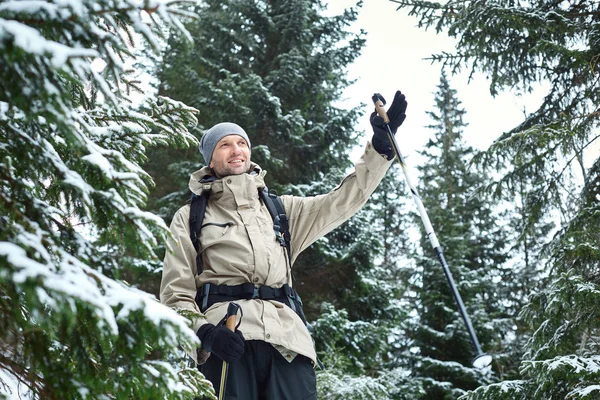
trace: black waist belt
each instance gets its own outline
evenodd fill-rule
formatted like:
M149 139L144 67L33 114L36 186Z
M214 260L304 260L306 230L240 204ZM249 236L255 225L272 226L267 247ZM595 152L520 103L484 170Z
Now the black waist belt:
M200 308L201 312L205 312L209 307L216 303L223 302L228 302L236 300L248 299L274 300L284 303L297 313L306 325L306 320L303 312L301 299L297 292L286 283L280 288L275 288L267 286L256 286L251 283L246 283L232 286L226 285L216 285L205 282L198 290L196 296L196 302Z

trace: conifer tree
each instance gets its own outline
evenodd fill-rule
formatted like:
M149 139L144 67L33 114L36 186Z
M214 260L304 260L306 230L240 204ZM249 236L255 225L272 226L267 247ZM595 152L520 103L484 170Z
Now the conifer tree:
M475 195L476 189L482 185L486 178L482 171L469 165L475 151L462 140L464 112L455 92L443 72L435 96L435 111L427 112L434 123L428 127L434 131L434 137L427 143L423 155L426 161L417 169L421 172L419 192L449 264L453 276L484 349L501 342L511 331L506 322L506 311L501 303L503 286L498 284L498 270L506 260L506 232L498 222L499 214L494 209L494 205ZM474 351L442 268L432 252L428 238L424 234L421 240L422 254L416 263L421 275L418 305L419 321L411 335L413 345L419 349L414 362L413 371L415 378L422 381L426 399L455 398L466 390L475 388L490 378L471 368Z
M406 191L398 164L393 164L390 170L361 212L352 219L349 231L355 233L355 243L346 256L345 263L353 264L357 275L354 286L338 288L339 292L345 292L334 307L327 303L323 304L318 318L313 324L312 329L318 352L327 369L318 372L319 393L323 398L340 399L411 399L415 392L415 386L408 378L407 370L395 360L394 353L407 351L409 345L404 329L412 306L406 283L413 272L407 257L408 240L406 231L408 216L405 210ZM340 273L334 264L332 273Z
M564 188L573 187L569 182L575 167L588 182L583 150L599 139L597 124L600 117L597 106L600 102L600 88L597 82L597 68L600 51L600 33L598 23L600 16L600 4L583 0L564 3L547 0L518 2L495 0L479 0L460 4L452 1L438 3L416 0L392 0L403 9L409 9L409 14L419 17L419 26L426 28L435 27L437 32L447 31L448 35L458 39L456 53L432 54L432 59L440 62L454 72L464 67L470 68L472 74L482 71L490 80L490 91L493 95L506 88L524 92L533 91L537 83L548 83L549 89L539 108L525 117L524 121L515 128L499 137L485 162L500 168L508 167L508 172L500 182L491 188L500 191L504 188L515 190L511 184L524 176L539 185L528 189L528 220L538 220L553 207L568 213L569 207L564 207L565 197Z
M505 265L499 267L498 271L500 279L496 284L505 288L503 302L506 307L507 315L515 326L513 340L500 343L498 347L490 349L490 353L495 355L495 364L498 380L518 379L519 373L520 361L525 351L525 345L531 335L524 320L519 315L524 306L528 304L534 294L543 289L546 275L545 268L548 262L548 245L546 239L555 226L551 219L547 216L537 221L529 217L530 190L540 184L523 176L515 180L512 190L504 193L496 200L502 202L503 206L507 208L507 219L504 223L509 231L510 248L508 252L510 259ZM480 194L485 196L485 188L481 188Z
M597 128L600 117L597 107L600 95L597 68L600 55L600 4L584 0L568 2L541 1L507 2L498 0L486 1L434 3L408 0L396 2L419 18L421 27L435 27L440 32L446 29L449 35L458 38L457 53L437 55L433 57L456 69L469 65L473 72L481 71L491 79L491 90L493 94L508 87L527 92L540 82L549 84L549 90L538 110L526 116L522 123L499 138L481 160L491 166L501 167L502 176L488 187L498 195L514 189L525 177L530 186L526 187L526 228L538 241L545 242L547 238L535 236L537 232L528 229L543 221L544 216L559 214L559 229L550 243L549 277L543 290L533 296L521 315L531 334L522 359L519 378L481 388L465 397L481 399L543 399L592 398L598 396L596 347L599 283L597 274L600 257L597 232L598 188L598 157L591 163L585 163L584 150L600 137Z
M265 183L282 194L307 196L325 193L335 188L351 164L348 156L358 136L354 128L357 118L362 114L361 105L349 110L341 109L334 105L350 82L346 75L346 67L358 57L365 41L362 33L350 33L349 26L357 19L357 8L351 8L337 16L323 16L324 5L319 1L259 1L247 2L210 0L197 7L199 18L186 25L195 42L192 48L176 35L171 36L159 75L161 93L199 109L198 127L192 132L199 138L203 131L218 122L229 121L237 123L247 131L252 142L252 159L268 172ZM322 300L338 305L360 282L356 269L358 263L368 258L369 246L354 246L368 226L354 221L346 224L302 253L294 265L295 285L304 300L306 316L311 319L318 315ZM186 152L159 149L151 153L145 169L158 180L152 206L168 223L173 212L189 199L189 174L204 165L197 150L191 149Z
M188 46L181 36L173 35L164 56L163 66L159 74L160 92L199 109L198 126L194 132L199 139L203 130L222 121L236 122L248 132L252 141L252 159L269 172L268 182L271 188L279 190L288 185L310 184L315 180L322 180L330 171L343 170L349 166L347 157L358 136L352 127L360 113L359 107L349 110L337 109L333 104L349 84L345 68L357 58L365 41L362 34L349 33L348 27L357 17L357 9L349 9L339 16L326 17L322 15L323 7L320 1L267 1L246 2L209 0L196 9L200 17L186 25L195 41L193 47ZM199 153L191 151L184 154L163 153L150 159L146 169L154 176L162 176L154 196L158 198L178 191L185 202L188 196L187 185L190 172L202 165ZM164 214L167 220L179 203L170 196L159 204L169 207ZM165 174L166 164L172 173ZM183 158L187 163L177 165Z
M129 269L146 264L156 257L154 249L169 233L164 222L151 213L142 211L152 179L140 168L147 147L158 143L182 146L196 145L197 141L186 129L195 124L194 109L168 98L146 99L137 110L126 95L136 87L125 65L132 57L131 42L141 37L157 52L161 24L180 28L179 16L189 16L172 1L157 2L82 0L65 2L31 2L3 1L0 9L0 398L63 399L190 399L203 394L211 396L212 389L197 370L172 362L179 352L180 345L189 350L198 343L185 318L158 303L156 298L121 280ZM105 63L104 69L93 67L93 60Z
M572 206L575 210L574 216L562 226L549 245L550 259L548 263L550 276L540 290L531 293L520 315L528 334L520 364L519 375L510 377L502 382L482 387L467 394L464 399L573 399L592 399L599 395L597 384L598 358L598 284L597 273L600 262L600 237L597 230L600 190L597 160L588 172L588 179L584 184L581 196Z

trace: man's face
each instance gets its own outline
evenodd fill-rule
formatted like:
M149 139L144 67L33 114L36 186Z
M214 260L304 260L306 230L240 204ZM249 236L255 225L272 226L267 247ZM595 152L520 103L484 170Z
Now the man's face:
M215 172L218 177L224 177L230 175L237 175L245 173L250 169L250 150L245 139L238 135L233 134L224 137L218 142L213 152L210 166Z

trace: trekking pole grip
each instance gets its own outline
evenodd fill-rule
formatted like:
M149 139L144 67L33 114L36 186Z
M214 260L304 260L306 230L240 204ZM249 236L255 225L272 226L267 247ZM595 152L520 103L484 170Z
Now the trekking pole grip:
M227 312L225 326L233 332L236 330L237 317L237 313L240 307L237 303L233 302L229 303Z
M381 118L383 118L384 122L386 124L390 122L389 118L386 111L384 107L386 103L382 96L378 93L377 93L372 96L372 99L375 106L376 111Z
M404 172L408 179L408 175L406 175L405 163L394 135L389 125L390 120L384 107L386 102L382 95L376 92L372 97L373 102L377 113L383 119L384 123L384 127L387 132L388 137L394 153L395 158L397 158L399 162L403 167Z

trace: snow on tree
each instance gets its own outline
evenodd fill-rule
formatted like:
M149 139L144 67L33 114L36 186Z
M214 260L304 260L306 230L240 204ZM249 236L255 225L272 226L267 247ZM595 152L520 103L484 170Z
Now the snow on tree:
M363 33L351 33L347 27L357 19L357 8L350 8L340 15L325 17L322 12L325 7L321 1L311 0L289 2L284 0L244 2L225 0L207 0L196 8L199 18L186 25L195 42L192 47L179 35L171 35L158 78L160 82L160 93L184 102L200 110L198 129L193 132L199 137L204 129L223 121L231 121L240 125L249 133L253 145L252 159L269 172L269 186L280 191L287 185L309 184L336 168L345 169L350 165L346 157L357 140L353 125L361 112L358 107L347 111L333 106L350 82L346 75L346 67L358 57L365 42ZM153 197L172 195L165 200L172 208L164 211L167 220L177 208L171 202L173 192L187 189L188 175L202 163L197 152L171 154L157 151L145 168L153 175L163 175ZM165 162L171 166L165 175ZM184 190L183 198L187 201L188 191ZM188 162L181 165L182 158Z
M268 1L245 2L210 0L198 6L197 11L200 17L186 25L195 41L192 48L175 35L170 38L160 74L160 92L199 109L199 124L194 133L200 136L203 129L224 120L236 122L246 129L253 143L252 159L268 172L267 185L280 193L309 196L328 192L336 186L351 163L347 155L356 143L357 132L352 128L361 112L360 106L347 110L336 107L335 103L350 83L345 68L357 58L365 41L363 32L353 33L348 27L356 20L359 6L348 9L339 15L325 16L323 11L326 6L320 1ZM305 251L294 264L295 284L304 299L305 311L309 319L315 318L323 301L339 304L355 289L364 288L355 268L369 256L371 239L366 237L370 230L363 217L358 216ZM188 182L190 173L202 164L198 151L176 152L157 149L145 167L150 174L157 177L158 186L151 196L161 198L155 208L168 220L174 211L189 198Z
M482 0L438 3L415 0L394 0L418 18L420 26L431 27L458 39L456 53L432 56L454 70L467 67L473 72L481 71L489 78L492 95L506 88L529 92L538 83L546 83L549 89L539 108L525 117L520 125L501 136L479 160L501 172L502 176L486 188L499 196L516 191L522 195L524 222L521 233L547 245L545 255L549 264L538 264L549 275L541 290L533 293L519 317L528 326L530 337L526 344L517 379L480 388L464 397L470 399L554 399L598 397L596 355L599 331L598 304L600 255L598 221L600 206L600 158L596 157L591 163L584 160L584 150L600 138L599 121L600 87L598 83L598 63L600 59L600 3L585 0L565 1L526 1ZM548 215L557 216L558 230L549 242L544 234L543 224Z
M159 50L160 25L168 25L185 32L178 18L192 15L179 8L176 1L137 1L81 0L65 2L37 1L0 1L0 321L0 398L85 399L139 398L184 399L203 394L212 397L212 388L195 369L174 361L180 345L190 351L198 342L184 317L158 303L157 299L120 279L130 267L143 265L156 257L153 249L168 236L168 229L160 218L142 210L152 180L141 168L147 147L162 144L190 146L198 142L186 129L196 123L194 109L168 98L147 99L136 109L126 96L137 87L126 68L135 38L141 37L155 50ZM100 59L105 65L104 69L93 67Z
M545 0L538 1L482 0L463 2L448 1L441 3L416 0L393 0L402 9L409 9L409 14L419 17L419 26L436 29L458 39L456 52L432 55L432 59L440 62L454 72L467 67L472 73L481 72L490 80L490 91L493 95L506 88L527 93L534 90L538 83L546 83L549 89L538 109L527 115L521 124L500 137L493 147L489 162L514 166L502 182L510 184L516 172L547 184L533 190L529 198L532 217L538 218L546 212L548 204L559 207L564 197L559 193L568 183L572 164L577 163L585 180L586 171L583 150L600 137L597 126L599 120L600 88L597 81L600 58L600 3L583 0L560 2Z
M195 42L193 47L178 34L170 37L158 78L160 82L159 92L199 109L197 128L191 131L199 138L206 128L223 121L236 122L248 132L252 142L252 160L268 172L266 184L281 194L310 195L325 193L333 189L351 164L348 155L359 135L354 128L357 118L362 114L361 105L347 110L334 105L350 82L346 74L348 65L358 57L365 41L363 32L353 33L348 27L357 19L359 5L336 15L324 16L325 3L315 0L289 2L285 0L243 2L227 0L203 1L196 9L200 18L185 24ZM343 288L352 286L356 280L354 266L345 255L355 243L352 228L365 230L365 226L349 222L304 252L294 265L297 288L305 300L305 312L310 320L319 312L321 301L335 302ZM196 150L174 151L160 148L151 151L149 160L144 167L158 182L151 194L149 205L168 221L176 210L189 199L189 174L200 167L203 161Z
M443 72L435 96L435 111L428 112L433 122L429 127L435 133L425 146L423 165L418 167L421 177L419 192L441 245L482 347L486 352L512 334L511 324L507 319L508 313L502 302L507 289L498 272L506 261L507 235L505 228L497 222L501 216L497 205L476 194L476 189L487 180L487 173L469 164L476 151L464 143L462 136L466 124L463 119L466 112L457 97L456 90L452 89L446 76ZM415 286L419 299L417 306L419 320L409 331L412 345L419 350L413 357L413 379L422 381L425 392L423 399L453 398L490 380L489 374L472 369L472 363L475 353L444 273L431 248L427 235L422 231L421 241L422 253L416 256L417 269L420 279Z

